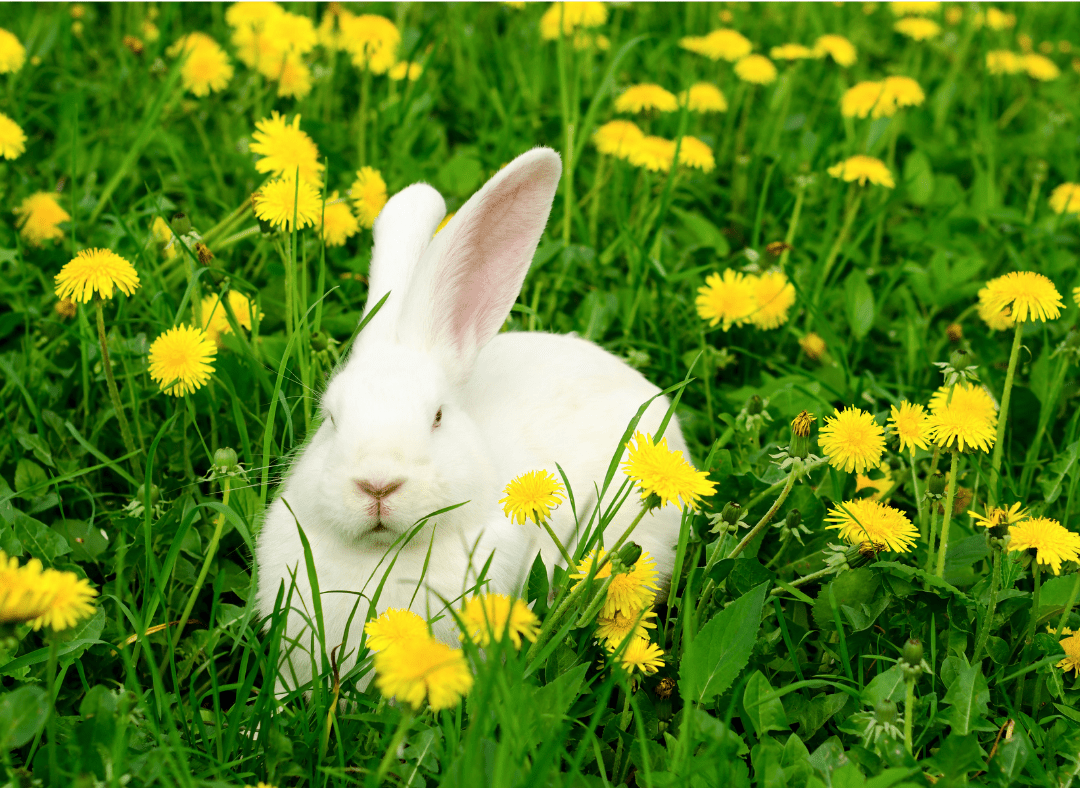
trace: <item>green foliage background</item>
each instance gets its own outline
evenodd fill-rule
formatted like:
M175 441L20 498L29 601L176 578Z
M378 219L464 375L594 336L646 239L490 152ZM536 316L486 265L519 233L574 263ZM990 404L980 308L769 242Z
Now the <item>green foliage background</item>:
M629 359L662 388L692 377L677 410L696 462L718 483L718 494L688 526L684 570L659 618L666 668L633 684L603 668L589 627L575 630L538 664L502 651L476 662L477 686L459 709L416 717L386 779L400 785L752 785L756 786L1071 785L1080 773L1076 675L1061 672L1058 639L1045 634L1075 602L1076 564L1044 583L1036 610L1028 559L1010 553L986 657L971 665L976 629L987 615L990 548L965 515L954 518L944 582L923 576L926 546L793 590L791 580L822 568L827 505L854 496L854 477L819 468L791 496L812 534L784 549L773 529L742 555L703 569L715 537L705 516L736 500L757 520L784 480L769 455L788 442L787 422L803 408L822 415L852 403L883 418L900 398L926 402L954 348L944 328L955 322L983 383L1000 397L1010 335L992 333L974 315L975 294L987 279L1018 269L1050 276L1069 304L1060 320L1028 326L1006 434L1002 495L1075 529L1079 416L1075 355L1053 351L1074 336L1078 255L1076 218L1054 215L1045 198L1056 184L1080 181L1080 75L1056 42L1080 43L1079 15L1072 4L1016 4L1016 30L975 28L972 6L938 38L918 44L895 33L885 4L634 4L610 8L607 52L539 39L540 6L372 4L403 30L402 55L426 64L415 85L373 80L365 147L358 149L359 75L342 55L315 50L321 76L303 101L276 99L273 86L240 64L228 90L201 100L183 94L166 48L182 34L201 29L229 48L223 5L158 5L159 38L137 56L122 45L152 10L146 4L88 5L77 36L68 5L4 5L4 22L39 60L4 78L0 108L27 130L27 152L0 165L5 220L0 223L0 550L86 575L103 594L97 615L55 639L20 628L0 642L0 766L9 785L372 785L402 710L327 674L301 699L278 708L269 690L277 648L253 613L251 546L284 460L315 425L317 392L355 328L365 296L370 234L325 250L314 232L301 232L294 297L309 310L287 354L285 246L276 236L229 237L254 222L241 209L261 181L247 147L256 122L274 110L299 114L327 162L327 187L344 191L362 162L379 168L392 192L421 179L437 185L453 210L504 163L537 144L555 147L573 167L510 323L511 330L574 331ZM642 124L671 139L683 128L714 148L717 170L656 176L610 160L601 172L589 132L613 116L612 98L628 84L653 81L676 93L699 79L717 82L732 104L726 115L660 115ZM54 313L53 276L77 249L106 246L135 263L143 286L106 306L111 358L150 481L162 491L157 507L129 508L145 480L132 478L107 390L89 308L67 321ZM237 289L256 298L265 316L252 334L226 337L211 384L183 400L161 395L146 373L148 343L189 316L195 290ZM694 311L695 292L709 272L774 264L764 245L791 237L787 266L799 294L790 322L775 331L707 329ZM679 49L678 38L719 27L721 12L763 52L774 45L840 32L858 46L859 63L846 70L827 60L781 65L777 83L749 90L730 69ZM845 121L837 105L846 86L896 72L919 80L928 100L890 120ZM824 174L828 166L859 152L890 162L897 188L866 190L859 215L830 270L823 269L855 189ZM26 248L10 213L26 195L55 187L72 218L63 244ZM183 261L166 261L148 233L153 218L184 211L217 256L193 281ZM986 51L1017 47L1017 33L1051 43L1063 75L1049 83L986 74ZM893 737L865 738L869 716L885 699L913 708L914 755ZM203 479L216 448L234 446L252 479L221 507L219 486ZM908 699L897 656L908 636L923 640L928 669ZM221 511L225 530L186 630L176 631ZM893 506L916 512L909 470L892 451ZM986 459L973 456L959 481L984 504ZM736 417L753 394L766 399L770 421L754 431ZM797 341L811 329L826 340L827 358L808 360ZM289 10L321 19L324 8L295 3Z

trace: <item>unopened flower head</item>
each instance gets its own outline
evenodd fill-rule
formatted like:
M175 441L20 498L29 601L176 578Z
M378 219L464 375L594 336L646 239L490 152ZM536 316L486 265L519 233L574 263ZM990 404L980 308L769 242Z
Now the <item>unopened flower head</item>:
M809 332L798 340L802 350L810 360L815 361L822 359L827 351L827 347L823 339L816 332Z
M973 511L969 512L975 523L983 527L990 529L1014 525L1028 518L1028 513L1018 501L1007 507L988 507L984 515Z
M519 524L523 524L530 519L537 524L550 518L552 509L556 508L563 500L565 489L549 470L534 470L520 475L509 483L504 490L506 496L498 502L503 505L504 514Z

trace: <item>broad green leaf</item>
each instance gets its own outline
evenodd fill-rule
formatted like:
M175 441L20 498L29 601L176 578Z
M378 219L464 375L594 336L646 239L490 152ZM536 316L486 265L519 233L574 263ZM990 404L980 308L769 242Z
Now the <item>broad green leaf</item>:
M823 629L835 630L836 626L829 598L829 589L831 588L838 608L843 610L845 606L852 609L860 609L862 605L869 606L873 604L877 595L880 591L881 579L866 567L853 570L841 573L820 589L813 608L813 617L818 626Z
M706 624L685 651L680 667L680 692L683 698L706 704L728 688L749 660L758 633L767 584L763 583L736 600Z
M903 169L903 177L906 189L907 200L916 205L925 205L929 203L934 191L934 176L930 160L922 150L915 150L905 158Z
M862 270L856 269L849 274L845 283L845 305L846 315L853 334L859 339L865 338L873 324L875 317L875 303L873 293Z
M846 705L850 696L841 692L815 696L801 706L791 712L792 719L800 725L798 731L801 738L809 741L813 736L823 725Z
M711 247L717 252L718 256L725 257L730 253L730 244L719 228L698 213L687 211L674 206L669 210L681 220L686 228L698 241L702 245Z
M887 699L896 702L903 699L906 689L902 667L898 663L874 677L862 691L861 697L864 703L872 707Z
M950 707L944 718L952 727L953 733L965 736L974 730L981 730L986 724L982 719L988 712L988 702L991 695L980 665L969 665L961 657L962 664L942 702Z
M24 686L0 696L0 751L7 751L27 744L44 726L49 711L48 694L38 686Z
M14 480L15 490L20 493L30 490L37 495L41 495L48 482L48 477L44 470L35 462L24 457L17 462Z
M49 565L59 556L70 552L70 547L65 539L58 533L41 522L23 513L18 513L14 525L14 532L24 549L34 557Z
M760 671L756 671L749 678L743 693L743 705L746 713L753 725L756 734L759 739L770 731L786 731L790 727L780 698L774 698L761 702L761 698L772 693L773 689L765 675Z
M1052 503L1060 496L1066 476L1075 472L1080 455L1080 441L1074 441L1050 463L1046 466L1038 477L1038 481L1047 503Z

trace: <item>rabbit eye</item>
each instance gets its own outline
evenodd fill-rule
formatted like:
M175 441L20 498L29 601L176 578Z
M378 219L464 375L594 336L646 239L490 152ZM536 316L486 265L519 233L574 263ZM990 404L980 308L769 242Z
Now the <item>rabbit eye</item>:
M436 413L432 428L433 430L439 427L441 423L442 417L442 408L440 407Z

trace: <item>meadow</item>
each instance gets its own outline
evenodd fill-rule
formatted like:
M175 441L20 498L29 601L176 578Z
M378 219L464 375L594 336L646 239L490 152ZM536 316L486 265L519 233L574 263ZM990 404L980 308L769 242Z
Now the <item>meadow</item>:
M1080 12L1074 4L870 3L127 4L4 4L0 28L0 772L3 786L746 786L808 788L1080 784L1080 333ZM258 612L254 543L290 460L324 419L318 397L361 329L375 220L388 197L420 180L437 187L453 213L501 167L538 145L559 151L564 165L554 208L505 331L574 332L617 355L667 392L692 456L677 456L628 425L608 475L625 506L682 508L670 587L631 540L603 530L613 513L598 513L568 552L573 568L535 563L518 600L468 594L452 606L462 641L451 649L430 639L425 621L372 615L355 667L323 658L309 684L281 699L274 695L285 618ZM507 514L536 529L574 493L553 476L507 480Z

